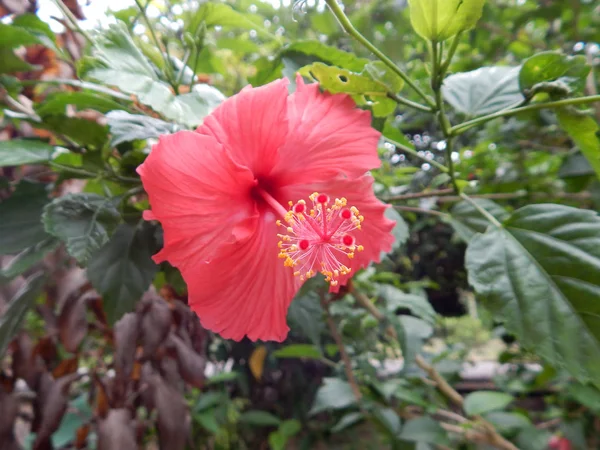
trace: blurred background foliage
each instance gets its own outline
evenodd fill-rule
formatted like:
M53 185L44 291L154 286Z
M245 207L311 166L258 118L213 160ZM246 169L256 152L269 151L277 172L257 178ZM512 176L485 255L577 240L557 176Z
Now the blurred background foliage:
M441 166L453 162L456 180L478 206L502 222L524 205L554 203L600 212L599 169L589 155L600 150L594 138L600 105L558 120L550 109L531 110L469 128L453 139L452 151L435 115L396 100L398 90L409 103L423 100L382 65L369 65L374 55L344 31L324 1L234 0L230 1L140 0L102 16L102 26L89 25L84 2L56 1L51 16L35 13L50 3L1 0L0 5L0 96L3 106L0 139L0 269L0 449L118 448L297 449L595 449L600 447L600 394L598 381L580 374L592 370L542 358L536 346L505 330L503 320L469 285L465 258L466 244L489 225L474 205L461 199ZM306 283L287 315L292 332L283 344L226 341L203 329L187 305L186 287L177 271L165 263L158 267L149 259L163 243L160 227L139 221L148 204L135 171L159 135L197 126L215 106L250 83L256 87L283 76L293 79L297 71L319 79L326 90L350 92L362 107L373 110L373 126L384 134L379 150L384 166L375 172L377 196L394 204L396 248L379 263L359 273L339 295L327 296L320 278ZM456 124L532 101L597 95L600 58L600 4L593 0L487 0L477 25L461 35L443 87L449 123ZM413 31L407 0L346 1L343 10L356 29L409 75L416 86L429 93L432 75L427 42ZM560 340L544 312L553 306L544 298L530 298L529 323L549 328L542 341ZM543 63L559 72L540 76L518 68L530 57L546 51ZM339 86L340 76L358 76L353 92ZM593 220L569 208L566 221ZM380 83L366 95L364 83ZM589 352L573 343L572 354ZM596 289L587 300L600 300Z

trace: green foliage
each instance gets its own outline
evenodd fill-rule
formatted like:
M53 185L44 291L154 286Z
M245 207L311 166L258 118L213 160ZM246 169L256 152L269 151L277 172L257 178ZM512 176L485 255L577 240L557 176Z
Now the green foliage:
M464 410L468 415L473 416L484 414L493 411L502 410L513 401L513 396L504 393L491 391L477 391L479 392L474 392L466 396L464 400Z
M574 92L581 93L585 85L585 80L590 70L585 57L581 55L572 57L556 52L544 52L535 55L525 61L519 73L519 85L521 90L526 96L530 96L534 93L543 90L548 91L554 89L563 89L563 92L568 93Z
M0 167L15 166L26 164L32 164L48 162L51 158L54 151L54 147L44 142L34 140L16 139L9 141L4 141L0 143Z

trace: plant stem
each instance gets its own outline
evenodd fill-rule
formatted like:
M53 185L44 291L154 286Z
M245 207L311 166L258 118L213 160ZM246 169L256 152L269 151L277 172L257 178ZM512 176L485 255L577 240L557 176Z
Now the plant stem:
M425 112L433 112L433 110L429 107L416 102L411 101L391 92L388 92L388 97L400 104Z
M483 208L469 196L461 192L460 197L468 202L483 216L491 223L497 227L502 229L502 225L496 218Z
M480 199L504 200L510 200L528 197L535 199L553 199L576 200L589 200L592 196L590 192L568 193L556 193L534 192L530 193L526 192L515 192L511 193L501 193L479 194L473 194L468 196L472 199L482 198ZM464 199L460 196L454 196L449 195L438 198L438 202L456 202Z
M420 214L435 215L433 216L445 217L449 215L447 214L439 211L420 208L416 207L404 206L399 206L397 205L393 208L399 211L403 211L412 212Z
M425 192L413 193L394 196L388 197L384 199L387 202L396 201L400 201L416 199L424 198L441 196L446 195L452 195L454 192L454 190L450 188L446 189L443 189Z
M354 395L357 401L360 402L363 397L352 369L352 363L350 358L346 351L342 338L332 317L329 311L329 306L324 296L321 299L321 303L325 313L327 325L328 325L330 332L338 348L344 367L345 373Z
M525 106L507 110L503 110L495 113L479 117L455 126L450 129L450 133L454 136L459 135L471 128L477 125L482 124L494 119L502 117L507 117L524 112L534 111L549 108L557 108L566 106L600 102L600 95L594 95L592 96L573 98L541 103L536 103Z
M393 71L409 86L432 108L436 105L407 75L384 54L358 31L354 27L337 2L337 0L326 0L326 2L332 12L338 20L344 31L350 35L361 44L370 51Z
M386 137L384 137L385 140L399 149L404 152L414 156L428 163L437 168L444 173L448 173L449 169L444 165L439 163L433 159L428 159L424 156L420 155L417 151L405 145L392 140Z
M79 26L77 19L63 2L62 0L53 0L56 5L61 11L69 23L74 27L76 31L80 33L90 44L95 45L95 43L91 36L84 30Z
M456 35L454 37L450 47L448 51L446 59L441 65L440 72L443 80L443 78L447 72L447 71L455 53L457 49L460 39L462 35L462 31Z

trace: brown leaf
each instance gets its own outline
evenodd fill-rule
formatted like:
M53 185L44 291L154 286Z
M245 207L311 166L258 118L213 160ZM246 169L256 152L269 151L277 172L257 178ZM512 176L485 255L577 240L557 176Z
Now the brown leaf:
M72 374L76 372L78 368L78 358L74 357L69 359L63 360L58 365L52 372L53 377L56 379L60 378L64 376Z
M78 374L71 374L54 381L43 404L42 414L40 426L33 446L33 450L38 450L45 446L53 433L57 430L64 415L67 409L68 399L68 393L70 386L79 376Z
M101 379L95 378L95 382L94 384L96 396L96 415L100 417L106 417L109 411L110 406L108 393L106 385L99 380Z
M13 439L13 434L14 422L18 412L18 402L12 394L7 392L2 388L0 386L0 447L2 447L2 443Z
M127 313L115 324L114 329L115 350L114 363L117 376L122 379L127 379L131 375L135 360L135 356L139 331L139 316L135 313Z
M45 371L45 365L43 361L40 357L33 354L33 344L30 337L23 331L13 342L12 347L12 371L14 377L23 379L31 389L36 385L40 375Z
M40 338L38 342L35 346L32 353L32 357L40 356L43 359L47 366L52 366L54 361L57 359L58 354L54 338L48 336Z
M154 403L158 412L157 422L159 439L159 447L163 449L176 450L185 449L190 423L186 406L185 401L181 393L168 384L160 377L160 376L154 375L151 382L154 392Z
M204 378L204 373L206 361L204 357L194 352L190 347L186 345L184 341L172 333L169 337L169 343L172 344L175 351L181 376L190 385L200 388L203 386Z
M142 359L152 358L160 345L164 342L170 330L172 321L172 315L169 307L166 301L154 294L154 298L148 300L144 306L142 306L145 310L141 323L141 340L143 348L143 352Z
M69 296L64 303L58 318L58 325L59 339L67 351L71 353L76 353L80 344L87 334L88 330L88 322L86 317L88 293L78 296Z
M126 409L111 409L108 413L106 419L99 421L97 433L98 435L98 450L102 450L129 449L133 450L137 448L135 436L135 428L132 422L131 412ZM172 447L163 447L167 449Z
M90 430L90 426L91 425L87 424L78 428L76 432L75 445L76 449L81 449L86 448L87 444L87 438L89 434Z

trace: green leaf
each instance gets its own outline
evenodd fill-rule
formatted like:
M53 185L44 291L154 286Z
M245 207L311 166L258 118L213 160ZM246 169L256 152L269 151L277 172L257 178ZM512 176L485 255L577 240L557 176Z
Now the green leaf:
M144 224L137 228L123 223L118 228L109 241L97 252L90 259L87 272L90 282L103 296L103 306L109 322L113 323L120 319L122 315L133 310L136 303L151 284L158 267L151 259L153 252L154 231L149 225Z
M208 431L214 434L219 433L220 427L216 419L216 415L214 411L210 410L202 413L195 416L195 418L200 424L204 428Z
M15 166L26 164L34 164L48 162L51 158L54 151L54 146L44 142L36 140L22 139L15 139L13 140L0 141L0 167Z
M108 136L108 130L106 126L95 121L77 117L70 117L63 115L51 115L44 116L42 122L34 125L36 128L40 128L48 130L59 136L63 135L83 146L90 146L100 148L106 143Z
M567 154L563 160L558 172L558 177L567 179L570 178L594 176L595 173L589 162L581 152Z
M69 407L67 413L63 417L60 423L60 427L52 434L52 443L55 448L62 448L76 439L78 429L92 419L93 413L88 403L87 396L86 394L82 394L71 402L69 403Z
M76 106L78 110L92 109L104 113L114 110L119 110L123 108L120 104L111 99L92 93L80 91L72 92L56 92L48 95L41 104L36 107L37 114L41 116L56 115L62 115L66 114L68 105Z
M318 82L322 88L331 93L345 93L351 95L358 105L367 105L371 107L375 117L384 117L392 113L396 107L396 102L387 97L388 91L388 87L381 82L373 79L368 75L355 73L348 70L317 62L302 68L301 73L308 74Z
M144 140L150 138L156 138L163 134L169 134L175 132L178 128L172 124L149 116L131 114L125 111L112 111L106 115L108 123L112 136L111 143L114 147L122 143L137 140Z
M410 16L411 23L416 33L427 40L438 42L443 41L463 31L469 30L474 27L481 16L485 0L409 0Z
M0 247L0 254L13 254L18 253L30 247L37 245L50 237L45 231L41 219L42 211L48 200L45 185L21 180L12 196L0 203Z
M392 251L393 251L401 247L408 239L410 234L408 226L400 214L392 207L388 207L384 213L385 217L396 222L392 230L392 234L394 237L394 242L392 246Z
M320 350L316 346L308 344L293 344L281 348L273 352L273 356L280 358L299 358L320 359L322 356Z
M272 450L285 450L287 447L287 443L289 439L298 433L301 429L301 423L295 419L290 419L292 420L287 420L281 423L278 430L274 432L269 435L269 444Z
M39 43L38 39L30 32L23 28L0 23L0 46L6 48L13 49L22 46L27 46Z
M341 417L341 419L330 429L331 433L337 433L344 430L358 422L363 419L363 414L360 412L350 412Z
M474 236L469 243L466 255L466 265L470 283L496 319L503 321L508 331L516 335L522 345L533 349L551 364L564 368L581 381L591 381L600 385L600 217L594 212L555 204L537 204L519 209L505 221L502 228L491 227L483 234Z
M56 199L46 206L42 219L47 232L63 241L69 254L81 264L85 265L92 254L106 243L120 220L120 215L114 204L114 200L94 194L84 193L70 194Z
M458 111L469 116L475 116L489 114L518 104L524 101L524 97L520 91L518 81L519 67L512 67L497 66L493 67L482 67L470 72L459 73L448 76L444 81L442 87L443 98Z
M469 202L465 201L461 201L453 206L450 211L451 217L451 224L459 236L467 243L476 233L484 233L490 224L488 220ZM503 207L491 200L485 199L473 199L480 207L484 209L501 222L507 218L510 214Z
M567 388L567 393L578 402L596 413L600 413L600 390L594 386L578 383L570 383Z
M467 415L472 416L484 414L493 411L502 410L513 401L513 397L510 395L502 392L488 391L478 391L468 394L465 398L463 407Z
M446 431L441 426L438 422L429 417L421 417L407 421L403 427L400 436L401 439L414 442L421 442L435 444L443 446L450 446L451 444Z
M59 241L52 237L51 237L35 245L27 248L15 256L6 267L0 269L0 285L1 285L22 274L33 267L36 264L42 260L46 254L56 249L59 245Z
M429 338L433 333L433 327L428 323L420 319L410 316L398 316L388 313L388 318L394 327L400 344L404 361L404 370L412 365L417 354L423 346L425 340Z
M37 272L29 277L21 288L17 291L0 317L0 357L2 357L8 345L18 331L27 312L33 305L44 284L44 278L43 273Z
M364 70L371 79L385 86L389 92L396 93L402 89L404 85L404 80L395 73L391 71L391 69L381 61L369 62L365 67Z
M213 111L221 102L225 100L225 96L217 89L207 84L196 84L189 93L177 96L179 103L187 107L189 111L185 117L180 121L190 127L201 125L203 119Z
M314 415L326 410L341 409L348 407L356 403L356 398L349 383L337 378L324 378L323 383L318 390L309 415Z
M552 433L547 430L538 429L534 427L523 429L516 438L515 443L519 450L548 450L548 444L549 440L552 436Z
M485 414L484 418L489 422L501 433L514 433L525 428L532 426L531 420L524 415L516 412L511 412L495 411Z
M545 84L554 82L554 85L546 86L546 88L560 88L560 84L564 85L565 93L582 92L585 86L585 80L591 68L587 64L586 57L581 55L572 57L557 52L550 51L537 54L527 59L523 64L519 74L519 83L521 91L528 97L539 88L543 88Z
M316 293L311 292L304 295L299 295L290 305L287 317L292 331L298 331L304 336L308 338L314 345L319 346L321 341L321 334L325 328L322 318L323 312L320 302Z
M426 297L414 294L409 294L391 285L378 285L378 295L384 299L385 298L387 310L394 314L399 309L408 309L414 315L432 324L435 322L436 313Z
M556 111L558 122L562 129L566 131L585 157L596 174L600 180L600 128L595 120L591 117L583 114L571 109L561 108Z
M200 396L196 404L192 408L194 413L200 412L213 407L220 404L224 403L227 399L226 393L222 392L210 392L204 391Z
M295 65L298 69L315 62L320 62L346 69L355 72L360 72L370 60L358 57L353 53L343 51L335 47L329 46L317 41L298 41L290 44L283 48L275 58L266 58L256 61L257 74L249 80L254 85L262 85L281 77L285 63Z
M397 438L401 430L401 422L399 417L397 413L391 408L378 407L373 410L373 416L376 421L381 425L390 437L394 440Z
M282 422L282 420L276 416L268 412L260 410L250 410L241 414L238 422L259 427L266 427L279 426Z

